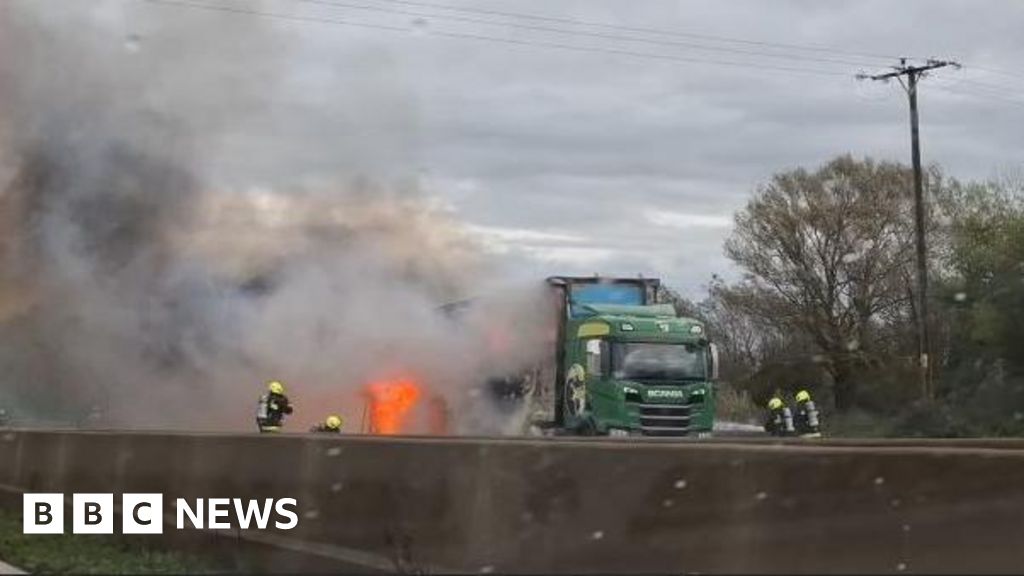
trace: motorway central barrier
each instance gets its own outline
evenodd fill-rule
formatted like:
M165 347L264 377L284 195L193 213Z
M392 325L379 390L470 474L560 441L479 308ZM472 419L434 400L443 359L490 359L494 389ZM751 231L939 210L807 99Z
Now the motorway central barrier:
M288 554L290 564L268 563L267 571L309 570L294 554L334 559L369 570L484 573L765 572L897 573L902 572L1019 572L1024 565L1024 443L872 442L804 443L604 440L435 438L290 435L256 435L0 430L0 485L6 492L114 493L155 492L165 494L165 517L171 522L161 539L173 531L175 498L296 498L299 522L295 530L227 531L228 536L261 542ZM209 539L208 546L224 545L224 532Z

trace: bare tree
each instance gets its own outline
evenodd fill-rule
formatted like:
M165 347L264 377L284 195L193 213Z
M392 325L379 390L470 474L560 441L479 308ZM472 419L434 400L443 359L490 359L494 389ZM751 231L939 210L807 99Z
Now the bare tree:
M845 411L856 401L857 381L852 371L888 348L880 339L890 332L877 329L892 318L903 317L912 297L906 281L913 262L912 173L904 166L842 156L813 172L800 169L776 175L736 216L736 229L726 244L726 253L744 272L744 279L736 289L746 293L746 313L777 329L796 331L808 338L821 352L833 383L836 408ZM938 172L934 168L928 173L930 189L942 186Z

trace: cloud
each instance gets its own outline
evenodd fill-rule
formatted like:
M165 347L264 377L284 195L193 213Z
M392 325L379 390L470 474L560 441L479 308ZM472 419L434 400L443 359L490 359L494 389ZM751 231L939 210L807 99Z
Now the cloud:
M698 214L664 211L648 211L644 215L647 220L656 225L684 229L689 229L694 227L709 228L727 228L731 226L733 222L731 217L727 215L714 215Z
M558 272L563 274L566 268L575 270L580 266L595 266L617 255L617 250L611 247L594 246L594 241L580 235L543 231L524 228L508 228L473 225L468 225L467 231L478 238L484 247L494 253L502 255L512 255L529 258L543 265L563 267Z
M518 228L506 228L489 226L469 225L467 231L477 234L488 240L503 243L521 243L526 244L539 243L563 243L576 244L586 240L578 236Z
M532 247L525 250L533 257L545 263L556 265L570 265L574 268L581 266L594 265L606 261L616 254L615 250L608 248L582 247L558 247L542 248Z
M909 162L906 98L898 86L854 80L856 72L886 69L900 55L956 58L965 64L964 71L942 70L923 80L920 97L924 161L942 164L956 178L982 178L1021 165L1024 148L1017 129L1024 117L1019 95L1024 83L1017 68L1024 52L1019 33L1024 4L1000 2L968 3L959 0L890 2L873 0L843 3L688 0L682 2L605 0L565 3L522 0L511 5L453 0L445 4L463 8L497 10L738 38L751 41L824 46L857 54L801 51L799 60L700 50L696 47L567 35L446 19L455 13L420 6L414 10L433 14L414 25L410 16L267 0L265 10L418 30L413 34L354 26L262 19L263 27L248 26L253 17L115 0L103 2L103 17L115 23L123 35L102 40L132 52L131 66L154 70L151 93L172 95L151 103L167 115L201 106L216 111L203 119L221 135L200 152L208 178L236 188L344 174L370 173L425 190L448 205L452 214L472 224L488 246L515 260L517 271L533 274L559 273L576 265L591 272L643 270L691 286L696 297L711 273L729 273L720 245L729 233L728 219L771 174L800 166L812 168L841 153ZM533 41L832 71L840 76L820 76L709 63L687 63L531 46ZM714 42L705 39L604 30L609 33L791 56L798 53L764 45ZM208 43L183 40L241 31L245 41ZM204 90L173 90L181 81L180 68L203 81ZM444 37L446 32L507 39L521 44ZM167 67L165 59L173 52L191 65ZM119 59L106 65L112 78L121 74ZM230 61L230 75L212 75Z

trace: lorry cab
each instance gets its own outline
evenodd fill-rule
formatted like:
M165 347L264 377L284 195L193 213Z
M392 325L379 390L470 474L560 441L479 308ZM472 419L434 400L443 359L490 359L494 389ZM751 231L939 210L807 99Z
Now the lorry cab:
M670 436L709 435L713 426L715 406L714 382L717 378L717 354L715 346L708 340L703 324L692 318L679 317L671 304L657 304L660 283L658 279L640 278L552 277L547 282L556 290L561 348L557 351L556 397L556 419L563 431L589 435L638 436Z
M713 423L715 396L713 385L715 362L712 346L705 336L703 324L693 319L677 317L672 305L624 305L590 304L577 307L575 317L567 323L564 355L566 368L563 398L564 428L586 434L605 434L619 436L683 436L710 433Z

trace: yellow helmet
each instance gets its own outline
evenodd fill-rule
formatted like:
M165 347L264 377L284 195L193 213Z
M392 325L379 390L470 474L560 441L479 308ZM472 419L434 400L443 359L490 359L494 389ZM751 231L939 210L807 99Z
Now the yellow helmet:
M783 402L779 397L774 397L769 400L768 405L768 409L775 410L780 408L783 406Z
M795 400L798 402L803 402L810 401L811 397L808 391L804 390L801 390L796 393Z
M339 416L335 415L331 415L326 418L325 423L327 428L332 430L339 429L342 425L342 420Z
M284 385L280 382L275 380L268 383L268 389L270 393L277 394L284 394Z

